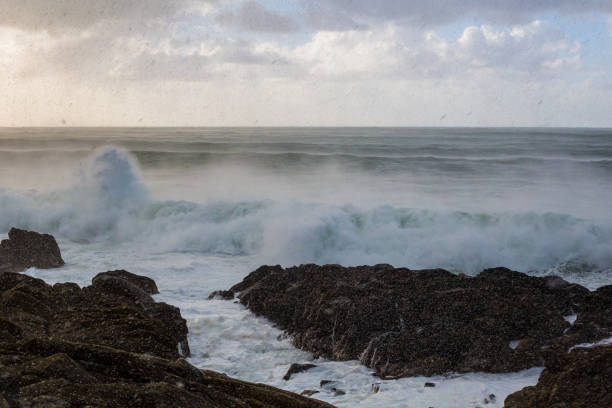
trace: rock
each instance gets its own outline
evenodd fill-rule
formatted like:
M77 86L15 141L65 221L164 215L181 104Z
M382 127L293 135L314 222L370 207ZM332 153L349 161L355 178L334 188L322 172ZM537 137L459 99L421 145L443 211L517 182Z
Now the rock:
M320 392L321 391L313 390L306 390L302 391L301 395L307 396L309 397Z
M277 265L260 267L231 289L245 306L258 315L263 315L286 332L297 347L311 351L314 355L337 360L359 359L384 379L420 375L430 376L451 371L466 372L474 371L495 372L519 371L543 363L542 346L567 349L585 338L600 339L608 333L608 298L557 277L534 277L504 268L487 269L474 277L459 275L440 269L412 270L384 265L354 267L306 265L284 269ZM577 323L571 328L563 316L578 313ZM508 345L515 339L522 339L514 350Z
M181 357L187 355L187 328L178 308L154 301L150 296L154 286L145 278L122 271L98 274L90 286L82 288L72 283L49 285L43 281L22 274L7 272L0 275L0 407L59 407L132 408L159 407L221 408L274 407L322 408L331 406L322 402L260 384L253 384L233 379L215 372L197 369Z
M84 406L102 408L188 407L192 408L227 407L278 407L321 408L331 406L322 402L260 384L245 383L211 371L199 370L182 360L168 360L145 354L132 353L113 348L90 344L67 342L62 340L39 338L16 344L0 344L0 359L6 366L0 381L0 392L11 407L69 407Z
M226 300L230 300L234 299L234 292L229 290L227 291L222 290L218 290L211 293L208 297L209 300L217 298L220 299Z
M54 237L47 234L40 234L35 232L12 228L9 232L8 236L9 238L0 242L0 273L5 272L19 272L32 267L43 269L56 268L64 265L60 250Z
M599 288L593 293L590 300L581 311L578 315L576 320L574 326L578 327L578 326L592 323L609 332L612 328L612 285L608 285ZM576 330L573 326L569 332L575 332Z
M175 359L179 357L178 344L186 340L187 327L177 308L163 303L155 303L151 297L132 284L117 277L111 277L107 280L96 279L95 284L81 289L75 284L59 284L52 287L41 280L20 274L8 272L0 275L0 317L16 326L18 330L4 329L4 333L11 335L17 340L25 340L50 337L67 341L101 345L137 353L148 353L162 358Z
M435 387L436 385L435 383L431 382L425 382L424 387Z
M316 365L312 364L302 364L293 363L290 367L287 372L283 378L287 382L291 377L294 374L306 371L313 368L317 367Z
M610 380L612 376L612 346L600 346L591 348L574 348L570 353L558 352L554 359L547 359L546 368L542 373L536 385L525 388L508 396L503 403L506 408L555 408L612 407L612 384Z
M344 395L347 393L343 390L338 388L340 384L340 382L331 380L321 380L320 383L320 387L332 393L336 396Z
M116 270L114 271L110 271L98 274L92 280L93 285L99 280L103 279L107 277L116 277L128 282L137 287L146 293L150 295L157 294L159 293L157 286L154 280L150 278L143 276L138 275L128 272L124 270Z

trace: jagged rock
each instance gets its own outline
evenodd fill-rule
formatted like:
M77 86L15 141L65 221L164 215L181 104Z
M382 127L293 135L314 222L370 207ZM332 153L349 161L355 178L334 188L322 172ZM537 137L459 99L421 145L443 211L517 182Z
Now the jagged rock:
M486 269L474 278L438 269L417 271L385 265L365 266L344 268L338 265L304 265L285 269L278 266L262 266L229 290L239 294L240 301L255 313L266 317L288 333L296 346L313 352L317 356L338 360L359 359L383 378L440 374L450 371L470 371L503 372L520 370L543 363L542 346L552 345L566 349L585 338L598 339L609 333L597 325L587 311L596 304L600 296L578 285L569 283L558 277L534 277L504 268ZM568 332L570 325L563 317L578 312L578 321L586 320ZM509 343L520 339L519 346L513 349ZM606 308L605 295L600 303ZM599 308L592 313L600 317Z
M25 342L15 343L0 343L0 366L3 370L0 379L0 390L8 407L51 407L140 408L159 407L164 408L179 407L200 408L235 407L239 408L272 407L322 408L331 406L322 402L260 384L245 383L214 372L197 369L181 359L169 360L145 354L138 354L98 345L69 342L63 340L37 338Z
M320 383L320 387L329 392L334 394L334 396L346 395L345 394L347 393L343 390L338 388L338 387L341 383L339 381L325 380L321 380Z
M287 372L283 378L287 382L291 377L294 374L306 371L313 368L317 367L316 365L312 364L302 364L293 363L290 367Z
M331 406L322 402L263 385L242 382L214 372L196 369L180 357L188 354L187 328L178 308L154 301L150 296L152 286L144 277L116 271L97 275L91 286L82 288L72 283L49 285L43 281L22 274L6 272L0 275L0 407L83 407L100 408L191 407L195 408L238 407L278 407L319 408Z
M12 228L9 232L8 236L9 238L0 242L0 273L5 272L19 272L31 267L43 269L54 268L64 265L60 250L54 237L47 234L42 234L35 232Z
M114 276L103 279L104 274L100 274L93 285L81 289L75 284L57 284L52 287L41 280L21 274L8 272L0 275L0 317L18 328L12 328L9 324L0 325L0 338L11 336L16 340L26 340L39 337L50 337L75 342L103 345L137 353L148 353L165 358L174 359L180 356L176 344L186 341L187 327L177 308L163 303L156 303L150 296L129 282ZM183 349L185 357L188 351L188 346Z
M234 293L235 292L231 291L218 290L211 293L208 297L209 300L217 298L225 300L230 300L234 299Z
M124 270L116 270L102 273L97 275L91 280L94 285L99 280L111 277L121 278L123 280L128 282L137 287L146 293L150 295L157 294L159 293L157 286L154 280L150 278L143 276L137 275Z
M578 316L574 326L577 327L581 325L594 323L601 328L607 331L612 330L612 285L608 285L599 288L593 293L591 298Z
M504 408L569 408L612 407L612 399L612 346L600 346L591 348L575 348L570 353L558 352L550 355L546 361L546 368L542 373L537 384L523 389L508 396L504 402Z

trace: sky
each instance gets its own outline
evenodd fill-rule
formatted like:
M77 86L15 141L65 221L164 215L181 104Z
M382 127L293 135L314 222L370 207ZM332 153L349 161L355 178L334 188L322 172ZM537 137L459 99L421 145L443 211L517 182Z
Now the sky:
M129 0L0 0L0 126L541 126L612 127L612 0Z

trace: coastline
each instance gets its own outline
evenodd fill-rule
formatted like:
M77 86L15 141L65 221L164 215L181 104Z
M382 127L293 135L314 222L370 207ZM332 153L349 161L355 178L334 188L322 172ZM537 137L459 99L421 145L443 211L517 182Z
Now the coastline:
M352 391L350 388L346 390L338 387L345 387L349 385L342 381L338 382L332 378L325 381L332 381L332 383L336 383L338 385L329 386L325 386L321 385L319 389L313 389L312 391L308 391L313 387L308 387L307 390L305 386L303 391L313 392L313 395L315 399L318 394L325 393L333 395L334 394L338 394L338 398L341 400L342 397L344 397L344 393L349 393ZM283 291L279 292L280 288L270 292L266 289L264 284L262 288L262 284L257 282L258 279L251 279L250 280L248 276L242 284L238 285L232 289L240 293L241 299L245 295L249 293L249 286L259 287L260 295L265 294L267 291L269 295L270 294L274 293L275 297L276 296ZM521 398L525 400L530 398L533 399L533 392L529 393L530 388L526 388L526 389L518 391L516 395L511 397L510 402L516 405L510 405L513 406L520 407L525 406L529 405L521 405ZM385 393L385 386L381 383L376 380L372 380L372 391L373 395L377 395L379 393ZM441 382L434 379L439 377L430 377L435 380L433 380L433 384L437 385L437 388L433 387L431 392L442 392L445 388L444 381ZM496 400L494 401L486 398L492 395L497 399L503 399L503 394L501 395L490 392L485 395L486 399L492 404L491 406L496 406L502 401ZM588 316L589 312L592 320L594 316L598 318L603 316L601 310L594 314L593 308L583 307L584 311ZM549 378L552 378L550 374L543 374L544 381L542 386L545 387L547 386L550 387L550 382L555 382ZM549 286L558 287L563 287L568 285L562 284L562 282L558 280L549 280ZM535 281L540 281L544 282L546 280L542 280L542 278L533 278L525 276L514 275L513 274L514 278L525 279ZM546 361L547 368L544 373L547 373L551 371L551 365L550 361L556 361L550 357L543 356ZM575 338L575 341L571 342L566 341L564 347L577 342L581 339L585 339L584 334ZM302 378L303 374L297 374L296 379L292 378L285 381L290 382L296 381L300 382L300 378ZM584 351L580 351L584 349L578 349L578 351L570 353L573 357L574 354L586 355ZM389 270L390 267L382 265L377 268L382 271ZM111 273L110 276L108 273L102 275L111 277L105 279L110 279L111 283L116 277L116 272L114 278ZM584 318L578 317L577 316L576 321L577 322L584 325ZM116 295L117 290L116 286L111 285L109 288L113 288L110 290ZM369 274L375 279L377 275L372 270L368 270ZM561 355L558 353L566 353L566 349L560 350L556 350L555 355ZM557 363L556 367L557 371L561 370L563 364ZM94 279L94 287L95 285L95 281L98 281L98 286L102 283L99 277L96 279ZM580 360L583 361L589 361L593 359L590 357L586 357ZM431 382L431 380L421 380L421 387L423 387L424 382ZM278 274L282 274L284 270L278 270L278 268L274 271ZM68 285L59 285L59 287L63 287L68 288L74 286ZM226 302L222 300L212 300L209 302ZM315 374L318 372L320 372L318 368L314 368L313 370ZM582 294L587 293L580 289L578 293ZM351 296L351 292L349 289L347 292L347 296ZM383 380L384 382L393 381L400 381L398 380ZM149 287L148 291L153 293L153 289ZM606 365L599 369L608 369ZM589 398L589 394L585 396L582 396L582 398ZM332 270L334 268L340 268L339 266L332 266ZM251 295L253 297L253 289L250 289ZM610 347L603 347L598 348L601 349L605 349ZM197 353L201 353L203 350L197 350ZM506 274L509 272L502 271L502 276L505 272ZM522 393L526 395L525 397L521 397ZM315 266L310 266L311 269L314 268L316 269ZM129 296L133 296L133 292L127 291L132 294ZM575 365L576 358L569 363L573 361ZM317 360L314 360L315 365L317 364ZM497 272L498 278L499 280L499 273L501 272ZM226 293L226 296L229 297L229 293ZM606 357L604 352L604 362ZM463 278L466 279L475 279L473 278ZM447 371L446 375L447 377L449 373ZM263 276L259 276L260 280ZM416 379L419 377L414 377L412 378ZM565 384L565 388L569 385ZM265 267L260 269L265 270ZM256 278L257 273L254 273ZM558 342L559 345L563 342ZM261 273L259 275L266 275ZM424 276L423 272L420 274ZM51 347L47 345L46 348ZM454 376L452 373L450 377ZM56 344L55 346L52 347L58 347ZM360 276L357 273L356 276ZM448 276L443 274L442 276ZM41 347L40 345L35 347ZM210 374L214 376L216 374ZM590 388L593 388L592 384ZM319 391L316 394L315 391ZM339 394L341 390L342 394ZM145 279L144 277L140 280ZM58 286L57 284L53 287ZM580 312L578 314L580 317ZM583 387L579 389L584 389ZM548 382L548 385L545 383ZM586 389L589 389L588 386ZM313 286L316 287L316 285ZM294 338L295 341L295 335ZM584 378L581 379L584 380ZM21 275L24 276L26 275ZM198 405L193 405L196 406Z

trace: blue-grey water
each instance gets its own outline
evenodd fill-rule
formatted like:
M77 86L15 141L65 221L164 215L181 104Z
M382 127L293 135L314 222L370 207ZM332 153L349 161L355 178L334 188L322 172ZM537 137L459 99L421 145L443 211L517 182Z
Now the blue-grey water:
M0 201L3 205L0 230L15 224L56 233L75 241L149 241L160 250L191 251L209 254L254 255L264 262L291 264L306 262L330 262L348 264L383 262L410 267L443 267L471 273L486 267L504 265L527 271L607 271L612 263L612 130L600 129L367 128L148 128L140 129L102 128L0 129Z
M210 291L231 286L260 264L338 263L348 265L385 263L412 268L440 267L472 275L487 267L504 266L533 274L555 273L593 289L612 281L612 129L338 128L81 128L0 129L0 236L13 226L53 233L59 240L67 266L59 270L28 272L51 282L71 280L85 285L97 271L122 268L153 277L161 287L160 299L179 306L188 321L194 364L248 380L268 383L294 391L317 387L319 379L331 377L345 382L346 396L321 393L320 398L340 406L403 407L408 399L418 406L454 407L480 403L491 392L499 397L492 407L501 407L504 395L537 381L539 369L504 375L473 374L439 379L434 393L422 388L423 378L383 382L381 393L372 393L370 371L356 362L317 361L318 367L286 383L281 378L291 362L313 360L310 354L296 350L285 340L277 340L278 331L237 304L206 299Z

